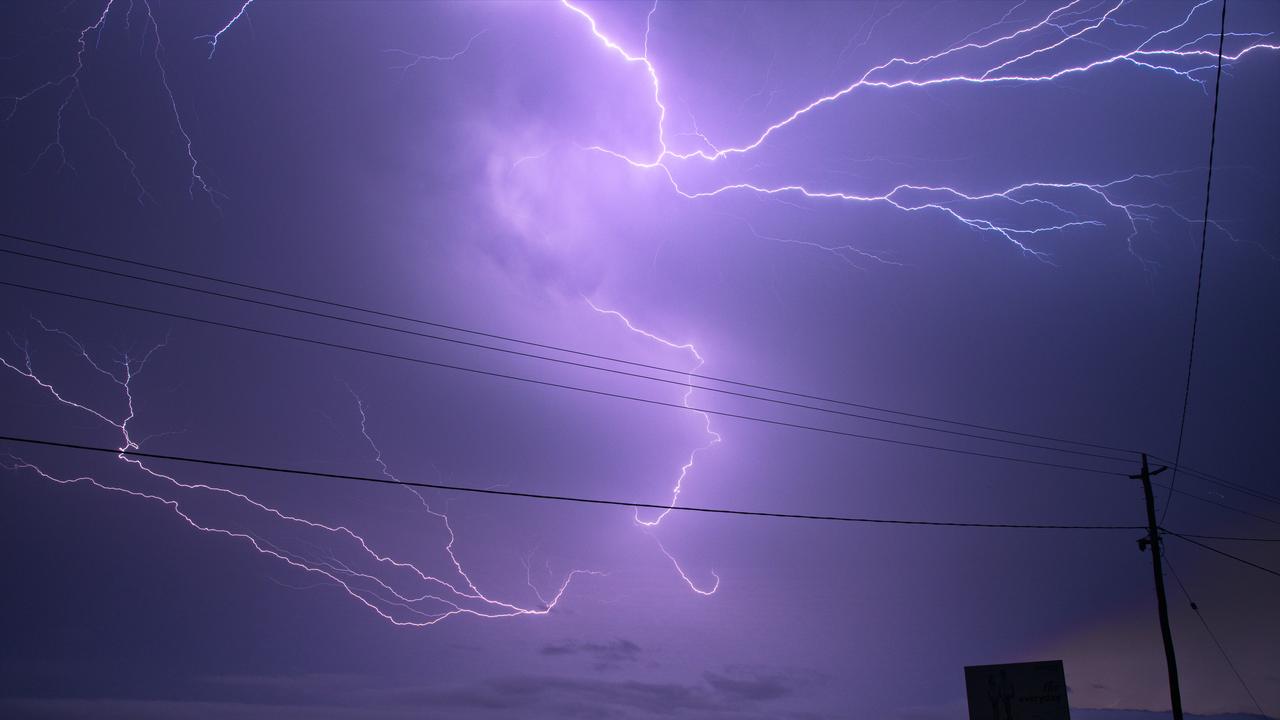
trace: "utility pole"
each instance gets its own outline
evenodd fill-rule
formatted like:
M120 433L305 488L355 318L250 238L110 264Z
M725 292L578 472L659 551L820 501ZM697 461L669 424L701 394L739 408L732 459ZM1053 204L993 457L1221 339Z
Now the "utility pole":
M1131 475L1130 479L1140 479L1143 485L1148 523L1148 535L1138 540L1140 550L1151 549L1159 617L1167 665L1173 720L1183 720L1183 714L1175 654L1169 621L1161 555L1161 546L1155 511L1151 477L1168 469L1162 466L1154 472L1149 472L1148 455L1143 452L1141 474Z

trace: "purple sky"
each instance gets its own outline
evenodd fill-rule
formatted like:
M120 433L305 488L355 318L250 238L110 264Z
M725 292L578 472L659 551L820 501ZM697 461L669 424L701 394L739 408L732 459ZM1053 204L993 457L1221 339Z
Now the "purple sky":
M1176 452L1199 255L1219 13L1217 2L537 3L179 2L80 0L0 7L0 232L663 368L664 384L236 302L5 254L0 280L442 363L654 400L647 404L401 361L1 286L0 433L364 476L672 505L699 506L951 522L1144 525L1136 455L1053 442L1075 454L957 436L975 429L841 406L842 416L687 388L689 371L882 408L1173 456ZM1075 716L1087 720L1162 718L1169 704L1148 554L1137 552L1138 531L1019 530L839 524L560 504L98 456L6 443L1 453L0 715L19 717L168 718L966 718L963 666L1062 658ZM1280 360L1280 135L1280 5L1231 0L1194 371L1182 458L1186 465L1274 496ZM1280 580L1170 537L1169 559L1266 715L1280 715ZM1170 575L1171 615L1188 711L1227 718L1259 712ZM1278 503L1181 473L1165 526L1185 533L1280 538ZM531 347L320 306L3 239L2 247L529 353ZM1215 541L1220 549L1280 568L1280 543ZM700 413L680 405L897 441L882 442ZM921 448L904 442L1077 466L1066 469Z

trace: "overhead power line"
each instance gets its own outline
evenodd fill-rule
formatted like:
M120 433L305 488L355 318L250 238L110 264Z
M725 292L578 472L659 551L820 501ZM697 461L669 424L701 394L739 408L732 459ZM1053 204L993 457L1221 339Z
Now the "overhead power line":
M1138 455L1138 450L1040 434L904 411L761 384L688 371L491 332L411 316L263 286L114 255L96 252L8 233L0 232L0 236L16 241L160 271L292 299L404 321L450 331L631 366L794 397L935 422L1029 438Z
M1192 538L1191 536L1178 533L1166 529L1164 532L1169 535L1182 539L1184 541L1215 553L1245 565L1275 576L1280 578L1280 571L1275 570L1255 563L1201 542Z
M1280 542L1280 538L1245 537L1237 536L1228 536L1182 533L1183 537L1190 538L1214 540L1234 541L1255 542Z
M1181 465L1176 468L1183 474L1191 476L1209 483L1218 485L1264 501L1280 504L1280 497L1243 484L1227 480L1222 477L1191 468L1185 465ZM1152 455L1151 458L1168 465L1172 468L1177 464L1171 460Z
M1191 606L1196 615L1204 626L1204 630L1216 645L1231 672L1240 683L1240 687L1244 688L1244 692L1253 702L1253 707L1257 709L1259 715L1266 717L1267 713L1262 711L1262 706L1249 687L1248 683L1244 683L1244 676L1240 675L1240 671L1235 669L1235 662L1231 662L1231 656L1226 653L1226 649L1213 632L1196 603L1192 598L1192 593L1188 592L1187 585L1183 584L1183 579L1178 577L1178 571L1174 570L1174 565L1169 560L1169 556L1165 555L1165 565L1183 593L1183 597L1187 598L1187 605Z
M60 297L255 334L379 357L552 388L682 410L841 437L879 442L905 447L929 450L1109 476L1127 477L1126 473L950 447L857 433L831 428L785 421L688 405L573 385L376 350L257 328L98 298L7 281L0 281L0 285L48 295Z
M1087 525L957 522L905 519L872 518L848 516L757 511L691 506L669 506L660 504L564 495L557 495L399 480L382 477L344 474L187 456L156 453L0 434L0 440L30 445L229 468L299 476L389 485L399 485L453 492L598 505L757 517L850 523L971 528L1046 530L1141 530L1143 526L1125 525Z
M319 312L92 266L0 248L0 252L33 259L212 296L434 340L641 379L868 421L1055 452L1122 461L1126 458L988 436L871 416L808 404L760 396L691 382L696 378L823 402L1018 436L1130 453L1137 451L917 414L710 376L486 332L358 306L107 254L94 252L1 232L0 237L30 244L304 301L538 348L681 375L689 381L658 377L532 353ZM1182 473L1257 499L1280 505L1280 497L1152 455L1154 459L1169 465Z
M391 359L528 383L543 386L682 410L751 421L770 425L945 452L1107 475L1124 475L1099 469L945 447L849 432L709 409L542 380L352 346L159 310L10 282L0 281L0 286L6 286L128 310L189 321L261 335ZM1209 499L1159 483L1152 483L1157 487L1202 503L1211 505L1280 526L1279 520Z
M139 280L164 286L177 288L219 297L286 310L373 327L453 342L525 356L531 357L633 377L648 379L688 387L686 383L663 378L659 378L580 363L515 351L503 348L495 348L450 338L440 338L436 336L419 333L389 326L385 326L297 308L259 301L234 295L128 274L56 259L43 257L0 248L0 252L103 273L135 280ZM416 358L410 358L358 348L266 331L213 321L128 305L92 298L8 283L0 283L39 292L46 292L91 302L95 302L111 306L183 319L280 337L332 347L341 347L358 352L370 353L381 356L414 361L432 365L441 365L443 364ZM692 384L692 386L726 394L812 409L898 425L904 425L928 431L934 431L999 442L1009 442L1016 445L1069 452L1100 458L1121 460L1117 458L1090 453L1014 441L1010 441L943 429L859 415L768 398L760 398L752 395ZM1162 488L1173 494L1183 495L1200 502L1235 512L1270 523L1280 525L1280 521L1253 512L1205 498L1158 483L1154 483L1155 486ZM1208 482L1265 500L1280 503L1280 499L1272 500L1270 496L1242 485L1211 476L1185 467L1183 470ZM693 410L769 423L778 424L778 421L769 420L689 407L645 399L568 386L567 389L571 389L625 399L630 399L689 410ZM780 423L786 426L849 435L859 438L900 444L905 441L897 441L892 439L868 436L788 423ZM1098 472L1094 469L1060 465L1055 463L1045 463L1019 458L981 453L976 454L985 457L994 457L1019 462L1030 462L1049 466ZM975 454L969 451L922 444L906 443L913 445L926 447L937 450ZM559 384L498 374L499 377L507 377L542 384L549 384L556 387L566 387ZM496 374L469 368L443 365L450 368L473 371L491 375Z
M0 252L30 259L201 294L285 311L474 348L633 378L707 391L725 395L856 419L980 440L1122 462L1129 462L1130 458L1075 449L1057 447L1024 441L993 437L967 432L878 417L799 402L767 397L680 380L655 376L506 348L345 317L241 296L82 264L8 249L0 247Z
M1221 85L1223 53L1225 38L1226 0L1222 0L1222 4L1214 97L1209 142L1209 152L1202 231L1202 237L1196 281L1196 287L1183 402L1179 427L1179 431L1170 485L1175 487L1178 473L1177 467L1180 463L1188 411L1198 323L1204 265L1207 242L1216 132ZM1161 516L1162 523L1167 516L1172 498L1165 503Z
M1214 506L1275 525L1280 525L1280 520L1247 510L1206 498L1201 497L1193 493L1175 489L1171 486L1158 483L1152 483L1157 487L1161 487L1173 495L1177 495L1189 498L1201 503Z

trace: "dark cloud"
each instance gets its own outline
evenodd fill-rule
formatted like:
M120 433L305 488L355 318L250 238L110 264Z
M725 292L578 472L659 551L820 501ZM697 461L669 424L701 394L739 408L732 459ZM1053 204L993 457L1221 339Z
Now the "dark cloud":
M32 720L180 720L206 718L229 720L405 720L423 717L421 709L405 708L360 708L336 706L175 700L156 700L105 698L0 698L0 716L8 718L24 718Z
M710 672L706 672L704 677L709 686L724 697L748 701L768 701L788 696L794 692L795 686L789 679L779 675L743 675L733 676Z
M0 698L0 716L42 720L180 720L215 717L225 720L420 720L433 717L492 718L575 718L714 717L737 720L759 720L782 717L797 720L821 720L826 716L803 712L769 711L730 704L695 686L649 683L611 683L527 677L498 681L466 691L423 694L415 702L383 707L348 707L344 706L105 698ZM1170 720L1170 713L1139 710L1073 708L1072 715L1085 720ZM1185 715L1192 720L1265 720L1256 714Z
M688 684L663 682L622 681L534 676L522 676L491 680L481 684L445 691L427 691L418 696L418 700L437 706L492 709L510 708L541 709L571 717L625 717L726 715L732 717L754 717L762 711L761 705L796 695L800 687L812 681L815 675L797 672L768 672L763 670L729 667L717 672L706 672L701 683ZM777 712L759 716L777 717Z
M355 689L350 677L313 674L293 676L214 676L203 679L210 686L239 688L252 694L271 693L239 702L146 700L113 698L93 699L49 698L0 700L0 716L47 718L177 718L214 717L253 720L260 718L315 718L341 720L356 717L393 720L410 717L489 718L586 718L603 720L637 718L717 718L749 720L768 718L818 718L799 707L787 707L802 698L801 688L818 676L811 673L763 668L725 667L704 673L699 681L689 682L520 675L446 686L391 686L374 689ZM621 640L609 643L567 643L551 646L550 655L582 655L594 657L603 653L639 654L637 644Z
M436 694L433 699L440 704L451 704L462 707L480 707L543 708L574 717L625 717L634 711L652 715L675 715L688 711L704 712L718 710L716 699L701 686L633 681L604 681L600 680L523 676L493 680L465 690Z
M552 657L575 656L587 656L595 662L595 667L600 670L616 668L623 663L635 663L643 650L637 644L627 639L620 638L604 643L582 642L571 640L562 643L544 645L539 651L540 655Z
M1052 8L1005 3L625 3L583 2L627 53L644 53L648 29L668 123L660 139L652 78L599 41L584 18L555 3L255 3L212 61L202 35L223 26L244 0L154 3L160 31L142 3L116 3L82 48L74 31L98 20L108 0L0 4L0 96L38 91L0 134L2 229L41 240L648 365L674 385L299 315L9 256L0 279L410 357L680 406L690 371L946 418L1169 453L1182 400L1199 239L1210 94L1189 77L1126 63L1052 82L865 87L815 109L750 153L637 168L592 146L642 156L748 143L772 124L880 63L1029 27ZM220 492L177 488L116 460L45 449L53 470L181 496L184 516L244 532L362 583L354 595L220 532L196 532L168 504L1 472L0 539L11 590L0 594L0 718L126 718L777 718L806 709L875 720L963 719L963 666L1052 656L1067 659L1078 705L1156 707L1167 699L1158 641L1152 644L1149 579L1126 533L1021 533L674 516L651 538L621 509L423 491L437 518L404 488L165 463L177 481L224 486L341 532L293 522ZM0 330L29 335L37 368L116 421L129 411L118 386L28 315L72 331L102 363L174 333L137 384L137 437L175 429L147 449L363 475L380 474L345 381L369 404L368 432L398 477L466 486L664 503L707 430L696 413L266 337L0 287ZM723 442L697 455L682 504L887 517L1127 525L1141 500L1128 488L899 444L910 438L964 452L987 441L831 416L697 389L687 404L883 435L884 444L715 417ZM1252 483L1280 432L1280 265L1263 257L1280 253L1280 137L1271 126L1280 53L1267 50L1230 63L1211 230L1187 445L1190 465ZM1210 617L1265 709L1280 708L1280 625L1271 580L1206 553L1178 562L1220 619ZM712 197L681 196L741 180L878 196L905 181L983 194L1028 181L1110 181L1136 172L1163 174L1115 188L1139 219L1080 187L1022 188L1022 197L985 204L914 189L903 200L954 203L1021 228L1077 219L1100 224L1024 237L1051 265L937 207L907 213L891 205L729 189ZM60 404L22 374L0 367L0 422L29 436L107 443L114 427ZM385 622L369 603L400 619L423 619L395 598L450 591L401 562L463 590L540 611L572 567L610 574L575 578L551 614L488 620L464 613L419 631ZM1215 4L1128 2L1090 36L1118 43L1190 20L1161 41L1209 49ZM1204 634L1191 632L1186 653L1207 663L1185 681L1194 708L1243 709L1247 701ZM1254 534L1228 517L1185 498L1172 506L1179 525L1219 534ZM1001 51L995 47L883 73L902 78L972 71ZM1234 30L1280 32L1280 3L1231 3ZM1095 57L1100 47L1081 40L1010 69L1033 71ZM487 29L466 56L401 72L389 48L447 56ZM216 211L188 181L190 149L227 197ZM821 685L780 668L728 669L739 662L815 665L832 676ZM664 344L594 311L580 294L624 314ZM1049 26L1018 37L1009 58L1060 32ZM139 204L120 142L155 198ZM684 571L699 587L719 572L724 587L707 599L684 586ZM82 54L85 85L60 80ZM21 364L24 353L0 335L0 355ZM173 112L180 109L193 146L183 145ZM164 58L173 105L157 74Z

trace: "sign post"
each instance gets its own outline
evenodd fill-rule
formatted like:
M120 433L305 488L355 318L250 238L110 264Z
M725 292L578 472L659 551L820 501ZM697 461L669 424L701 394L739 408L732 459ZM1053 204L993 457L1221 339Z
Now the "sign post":
M964 667L970 720L1069 720L1069 709L1063 664L1060 660L1039 662Z

